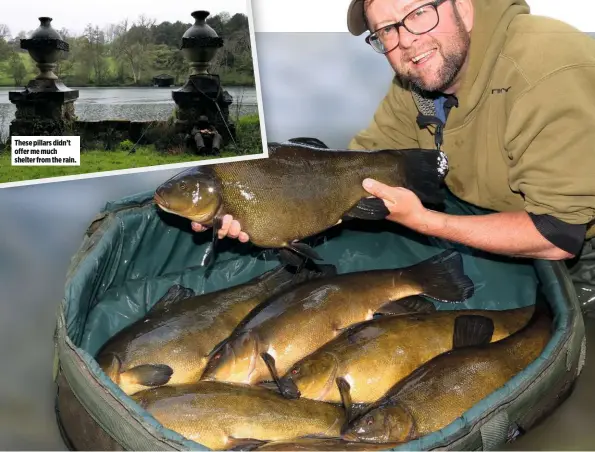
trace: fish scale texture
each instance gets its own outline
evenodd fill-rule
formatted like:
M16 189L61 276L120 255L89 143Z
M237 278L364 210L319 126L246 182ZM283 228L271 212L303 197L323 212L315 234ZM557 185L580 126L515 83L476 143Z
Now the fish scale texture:
M228 446L227 438L251 438L259 440L282 440L302 436L321 434L332 436L338 436L344 420L344 412L341 407L305 399L290 400L263 388L221 384L217 382L200 382L196 384L174 387L164 387L144 392L142 396L132 396L160 422L167 427L174 429L188 438L199 442L210 448L221 450Z
M336 377L344 377L350 385L350 393L353 403L371 403L381 398L392 386L429 360L452 348L455 318L463 313L469 315L481 315L491 318L494 322L493 342L501 339L519 330L529 319L533 311L532 307L515 310L499 311L472 310L468 311L445 311L433 313L427 316L414 315L380 318L347 331L291 368L299 370L293 380L304 397L336 403L342 402L337 386L327 383L334 382ZM370 369L376 369L371 374Z
M305 149L301 147L284 146L271 149L269 158L223 164L212 167L221 181L225 211L236 218L241 218L242 229L249 235L254 244L264 247L282 247L294 239L298 240L318 233L336 224L347 211L357 204L360 199L371 195L363 189L361 183L368 176L393 186L403 186L406 182L403 155L391 151L369 152L330 151ZM269 221L272 216L276 221Z
M482 349L472 347L449 352L431 361L404 380L393 390L389 405L400 404L406 408L413 415L417 435L424 435L445 427L482 399L499 388L534 361L544 349L551 336L551 320L542 316L534 323L516 334Z

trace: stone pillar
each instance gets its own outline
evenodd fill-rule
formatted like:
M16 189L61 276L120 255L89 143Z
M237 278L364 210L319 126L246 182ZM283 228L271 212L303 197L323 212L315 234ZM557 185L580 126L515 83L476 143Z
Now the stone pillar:
M187 149L197 153L216 153L231 141L235 141L236 137L235 126L229 118L229 107L233 100L227 91L223 90L219 76L209 72L209 64L219 48L223 46L223 40L205 21L209 14L209 11L196 11L191 14L196 23L183 34L181 49L185 59L189 62L190 70L189 76L186 82L180 89L172 91L172 96L176 106L176 117L175 126L178 133L185 134ZM212 144L222 141L218 149L211 149Z
M51 26L52 17L39 17L40 25L33 33L29 39L21 39L20 45L22 49L27 50L41 72L36 78L30 81L23 91L15 91L9 92L9 99L17 108L15 117L10 126L10 136L46 136L69 135L75 134L73 130L75 120L74 101L79 97L79 92L69 88L55 75L54 71L60 52L69 52L69 46Z

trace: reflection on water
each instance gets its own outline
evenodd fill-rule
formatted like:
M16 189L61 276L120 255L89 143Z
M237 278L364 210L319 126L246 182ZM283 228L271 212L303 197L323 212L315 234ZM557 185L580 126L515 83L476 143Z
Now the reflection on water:
M106 119L151 120L164 120L168 118L176 104L172 101L172 88L79 88L79 97L75 104L75 111L79 119L92 121ZM258 113L256 90L252 87L225 87L234 100L230 108L230 116L233 121L240 115ZM8 93L23 88L0 88L0 136L7 136L10 122L14 119L16 108L9 100Z

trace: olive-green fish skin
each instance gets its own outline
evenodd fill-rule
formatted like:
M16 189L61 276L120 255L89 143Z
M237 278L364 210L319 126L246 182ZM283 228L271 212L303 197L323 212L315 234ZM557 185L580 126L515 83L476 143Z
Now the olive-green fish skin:
M458 348L437 356L417 369L395 386L342 429L342 439L350 441L384 442L391 441L410 441L446 427L481 400L500 388L516 375L537 359L551 338L551 318L539 312L522 330L497 342L485 345Z
M128 395L147 388L148 385L139 383L138 366L155 365L165 365L174 370L167 384L172 385L198 381L208 360L208 355L215 346L227 337L250 312L269 297L311 278L316 278L327 274L304 269L300 273L290 272L281 265L245 283L217 291L179 300L164 308L159 307L159 301L145 316L114 335L105 343L96 355L96 360L104 372ZM114 355L118 357L121 368L114 364Z
M378 309L389 302L420 294L452 302L463 301L472 293L473 282L464 274L461 255L456 252L446 251L410 267L390 270L377 270L349 273L307 282L269 300L267 306L255 315L248 316L241 328L237 328L227 340L214 350L201 379L256 384L271 379L271 373L261 357L261 353L267 353L274 359L278 375L284 375L293 364L308 355L334 338L346 328L356 323L371 319Z
M534 306L503 311L471 310L438 311L433 313L383 317L364 322L350 328L314 352L293 365L281 381L290 380L296 385L302 397L334 403L341 403L341 396L335 381L337 377L343 377L349 383L351 398L354 403L371 403L377 400L396 383L433 357L452 349L456 317L463 315L480 315L491 318L494 322L493 342L500 340L521 329L530 319Z
M215 450L228 450L241 444L243 439L266 441L284 441L310 435L338 437L345 420L344 410L340 406L303 399L290 400L273 391L254 386L248 386L215 382L200 382L191 384L169 387L165 386L142 391L130 397L135 401L165 427L176 432L189 439Z
M370 177L392 186L403 186L418 191L422 201L442 200L439 190L445 169L441 165L444 154L431 150L402 150L360 151L323 149L295 143L269 143L269 158L218 164L189 169L175 176L157 188L155 200L160 207L167 211L208 225L215 216L231 215L238 220L253 244L266 248L283 248L294 242L319 233L337 224L361 200L371 195L362 188L363 179Z

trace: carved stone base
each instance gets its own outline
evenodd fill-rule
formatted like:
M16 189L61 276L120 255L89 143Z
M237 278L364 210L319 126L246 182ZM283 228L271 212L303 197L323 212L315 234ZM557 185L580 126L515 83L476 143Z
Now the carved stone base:
M176 104L176 116L175 125L176 131L186 137L187 148L195 152L212 153L210 149L202 150L198 149L195 138L197 129L202 130L212 126L220 136L221 148L225 146L231 141L236 139L236 126L229 118L229 107L232 102L232 98L227 91L222 90L219 77L212 74L190 75L184 86L172 92L173 99ZM212 140L211 133L205 133L202 138L209 149Z
M33 79L23 91L15 91L9 92L9 99L16 107L15 119L10 123L10 136L53 136L74 134L73 130L76 119L74 101L79 97L79 92L66 87L60 80L43 80Z

